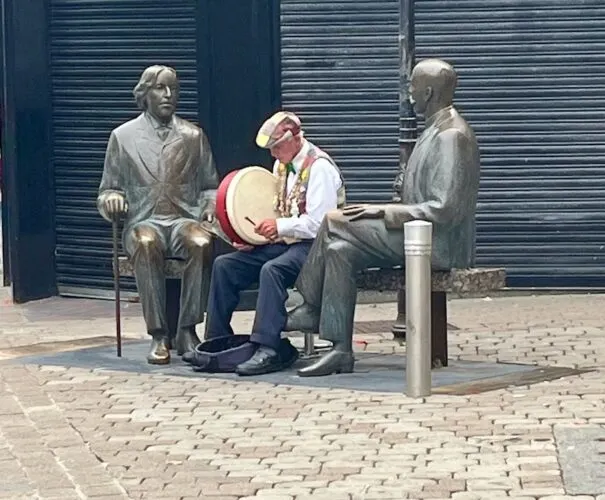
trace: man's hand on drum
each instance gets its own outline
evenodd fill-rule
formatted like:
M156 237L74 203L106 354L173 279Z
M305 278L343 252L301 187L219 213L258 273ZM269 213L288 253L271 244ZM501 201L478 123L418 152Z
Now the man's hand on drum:
M247 252L252 250L255 247L252 245L242 244L235 242L233 242L233 245L236 250L243 251Z
M278 236L277 223L276 219L265 219L258 224L255 228L256 233L263 236L271 241L275 240Z

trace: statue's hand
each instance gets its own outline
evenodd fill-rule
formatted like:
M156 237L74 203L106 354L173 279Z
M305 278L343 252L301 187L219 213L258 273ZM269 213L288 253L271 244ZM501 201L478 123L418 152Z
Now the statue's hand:
M212 224L213 223L215 218L215 214L214 210L208 209L202 213L201 220L203 222L208 222Z
M401 191L403 184L403 168L397 175L393 183L392 201L399 204L402 200Z
M110 193L106 198L104 202L104 207L107 214L112 218L116 218L128 212L128 204L125 198L122 194L118 193Z
M352 205L344 208L342 212L345 217L349 217L351 221L362 219L380 219L384 218L385 212L384 206L380 205Z

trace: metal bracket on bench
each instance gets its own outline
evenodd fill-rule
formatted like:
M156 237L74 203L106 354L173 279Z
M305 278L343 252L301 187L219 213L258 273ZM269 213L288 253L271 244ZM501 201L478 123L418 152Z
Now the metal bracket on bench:
M299 342L296 342L296 346L298 350L300 355L300 359L311 359L316 358L321 355L322 352L333 348L330 342L321 343L319 346L315 344L315 334L311 333L303 333L302 341L304 342L302 346ZM294 337L297 341L301 340L301 337Z
M304 349L303 353L305 357L309 357L315 355L316 353L314 343L314 334L310 333L304 333Z

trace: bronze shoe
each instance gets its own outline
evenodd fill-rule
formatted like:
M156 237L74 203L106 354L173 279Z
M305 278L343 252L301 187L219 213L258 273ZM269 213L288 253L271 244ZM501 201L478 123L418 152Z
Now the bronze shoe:
M194 351L196 346L199 345L200 341L195 331L195 326L190 326L192 327L180 328L177 333L174 341L176 350L178 355L181 356L188 352Z
M320 315L318 310L307 304L302 304L289 312L284 332L299 331L307 333L317 333L319 330L319 323Z
M314 363L297 371L300 377L326 376L333 374L348 373L352 373L354 366L354 357L353 352L348 351L332 350Z
M148 364L161 365L170 364L170 353L168 345L168 339L165 337L154 337L152 341L150 351L147 357Z

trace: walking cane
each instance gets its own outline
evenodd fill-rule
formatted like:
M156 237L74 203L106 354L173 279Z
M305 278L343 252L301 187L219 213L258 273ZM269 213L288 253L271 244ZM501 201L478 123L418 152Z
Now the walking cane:
M120 298L120 275L118 257L118 236L119 214L115 214L112 220L113 246L113 257L114 279L115 305L116 334L117 348L117 357L122 357L121 334L121 321Z

